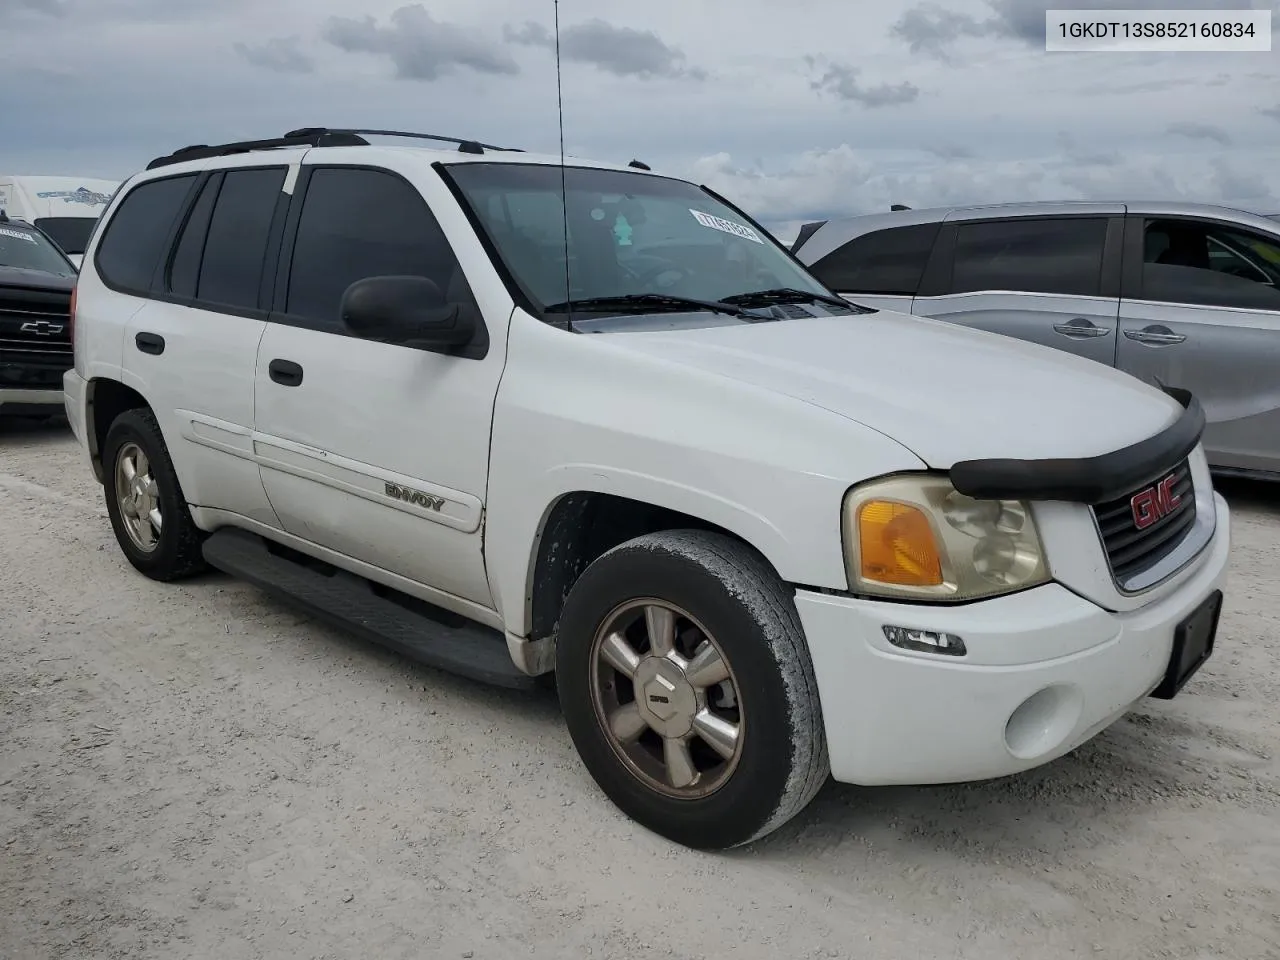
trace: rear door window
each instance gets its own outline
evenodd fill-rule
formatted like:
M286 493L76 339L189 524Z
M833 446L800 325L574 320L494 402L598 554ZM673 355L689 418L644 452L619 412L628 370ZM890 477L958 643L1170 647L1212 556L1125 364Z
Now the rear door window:
M1104 246L1108 222L1106 217L1065 217L1061 218L1023 218L999 221L963 222L958 225L950 293L1011 291L1076 296L1096 296L1100 294Z
M256 309L272 221L279 201L287 169L282 167L228 170L224 176L209 222L195 295L198 302L244 310Z
M194 173L144 182L133 189L125 196L106 226L104 235L97 249L95 260L99 274L108 286L118 291L140 295L148 295L158 266L167 251L172 230L196 177Z

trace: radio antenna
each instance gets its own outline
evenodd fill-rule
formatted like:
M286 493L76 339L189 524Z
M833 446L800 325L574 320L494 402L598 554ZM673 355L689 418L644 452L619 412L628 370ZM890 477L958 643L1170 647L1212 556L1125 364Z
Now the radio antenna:
M569 258L569 245L565 159L564 116L563 104L559 10L559 0L554 0L554 21L557 100L559 134L560 170L562 197L562 208L566 289L565 298L566 304L571 302L571 288ZM573 328L572 306L567 304L566 309L566 327L570 332Z

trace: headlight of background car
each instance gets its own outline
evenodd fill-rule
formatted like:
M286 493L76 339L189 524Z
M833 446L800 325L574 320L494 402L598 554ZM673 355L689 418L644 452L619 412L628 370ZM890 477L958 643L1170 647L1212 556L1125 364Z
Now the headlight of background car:
M850 490L845 499L842 529L850 586L855 592L904 599L960 601L1008 593L1046 582L1050 575L1030 508L1022 501L977 500L957 493L946 478L932 475L903 476L870 482Z

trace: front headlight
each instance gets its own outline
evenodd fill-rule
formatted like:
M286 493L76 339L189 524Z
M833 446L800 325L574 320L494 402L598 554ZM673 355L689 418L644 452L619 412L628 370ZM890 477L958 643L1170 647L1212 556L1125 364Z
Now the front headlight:
M902 475L871 482L852 489L845 497L842 528L850 588L856 592L902 599L961 601L1008 593L1049 581L1050 575L1029 505L1020 501L977 500L957 493L945 477L930 475Z

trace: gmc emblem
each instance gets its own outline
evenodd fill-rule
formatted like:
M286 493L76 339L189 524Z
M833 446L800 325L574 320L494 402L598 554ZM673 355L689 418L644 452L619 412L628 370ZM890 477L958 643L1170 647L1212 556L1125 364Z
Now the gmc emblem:
M1176 474L1170 474L1151 487L1146 488L1133 495L1130 499L1131 511L1135 528L1140 531L1146 529L1170 513L1180 505L1182 498L1173 492L1176 479Z

